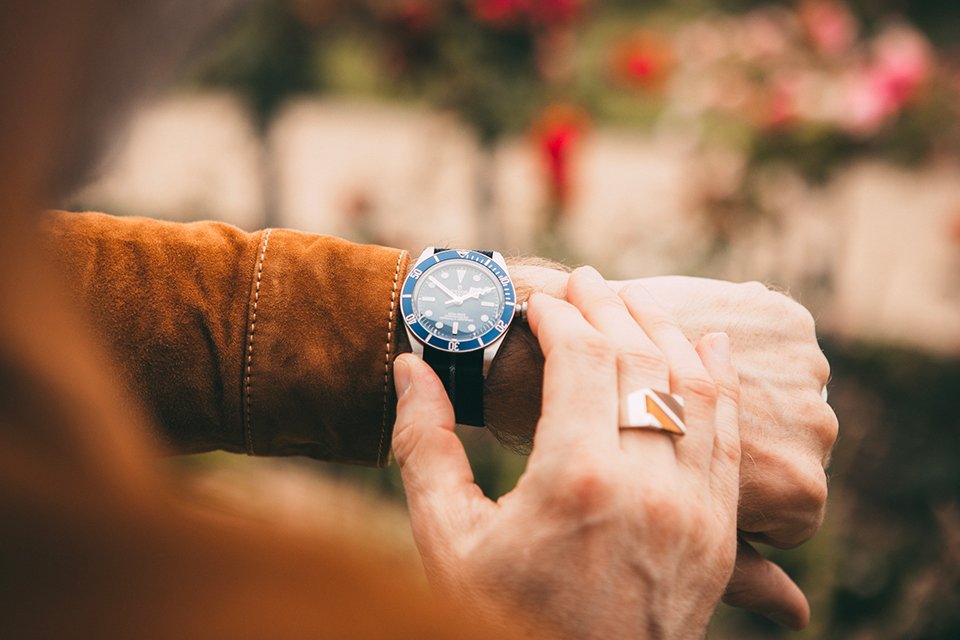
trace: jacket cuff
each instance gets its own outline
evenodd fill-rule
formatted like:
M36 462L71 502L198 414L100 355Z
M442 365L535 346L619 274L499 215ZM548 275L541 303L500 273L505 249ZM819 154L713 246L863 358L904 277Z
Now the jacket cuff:
M392 381L392 361L397 349L400 281L410 262L407 252L281 229L263 230L252 271L244 347L241 397L243 428L247 452L252 455L303 455L315 458L360 464L384 466L388 463L396 401Z

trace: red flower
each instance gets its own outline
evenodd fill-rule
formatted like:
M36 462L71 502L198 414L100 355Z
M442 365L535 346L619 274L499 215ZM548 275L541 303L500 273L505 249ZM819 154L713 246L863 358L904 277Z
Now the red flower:
M534 126L534 139L540 159L546 175L548 189L551 201L561 208L569 203L572 183L571 174L572 158L588 125L587 117L582 110L567 104L556 104L547 108Z
M474 0L471 5L475 17L480 21L497 26L506 26L518 23L524 15L527 0Z
M428 0L400 0L394 9L393 20L413 32L427 31L436 25L440 18L440 9L437 4Z
M673 52L668 42L658 35L649 33L637 33L614 47L611 58L611 64L614 77L621 83L636 89L653 90L660 90L668 78L673 65Z
M546 26L553 26L572 22L577 18L583 6L583 0L530 0L528 4L528 14L533 23Z
M527 23L537 26L556 26L572 22L580 13L585 0L473 0L471 7L474 15L478 20L494 26L507 27Z

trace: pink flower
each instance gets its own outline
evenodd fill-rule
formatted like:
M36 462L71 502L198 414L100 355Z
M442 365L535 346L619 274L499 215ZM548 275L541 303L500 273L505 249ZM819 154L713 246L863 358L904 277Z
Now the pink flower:
M881 36L875 43L876 61L872 72L879 89L885 94L893 106L900 108L915 97L926 81L931 71L932 63L929 45L921 35L912 31L904 29L890 32Z
M932 59L928 43L922 36L910 30L899 28L883 34L873 43L872 61L863 69L854 75L849 85L848 110L845 120L846 128L855 134L868 135L875 133L915 99L926 84L932 71Z
M839 55L849 50L856 40L858 29L856 19L844 3L831 0L807 0L799 7L799 15L809 38L819 52L829 55Z
M797 109L797 104L798 83L792 78L783 77L777 79L773 84L763 120L765 125L774 129L786 127L795 122L798 116Z

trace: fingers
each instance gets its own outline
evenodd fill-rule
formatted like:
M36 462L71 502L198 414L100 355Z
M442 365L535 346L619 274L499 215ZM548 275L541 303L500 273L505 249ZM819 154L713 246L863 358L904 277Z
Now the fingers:
M739 540L734 571L723 598L726 604L758 613L780 624L796 630L802 629L808 624L810 616L809 605L802 591L781 568L763 557L745 541Z
M616 353L610 342L587 322L576 308L568 303L543 294L534 294L529 301L528 320L531 330L537 337L544 355L543 410L535 437L534 451L557 447L602 447L611 449L617 446L617 396Z
M398 398L397 415L393 438L393 450L398 460L413 523L428 523L468 509L473 501L485 500L475 483L465 451L454 431L454 412L441 383L429 366L415 356L405 354L398 357L394 364L394 375Z
M677 460L698 469L708 469L712 458L714 445L717 391L715 382L705 368L698 354L677 325L663 308L641 284L634 284L621 291L620 295L633 318L661 351L669 364L670 383L669 388L671 392L682 397L685 403L684 410L687 433L677 447Z
M735 526L738 502L741 452L739 429L739 378L731 360L729 338L724 332L705 335L698 344L696 350L708 374L715 381L718 393L715 415L715 436L710 469L710 484L713 497L720 502L732 519L731 526Z
M618 401L623 402L627 395L642 388L651 388L663 391L669 391L670 368L665 357L633 319L621 299L593 267L582 267L573 272L568 281L567 297L581 312L590 324L607 336L617 350ZM654 456L658 459L674 460L674 447L671 438L664 438L662 433L647 429L629 429L621 431L621 446L626 450L637 449L648 454L659 448L670 453L669 457Z

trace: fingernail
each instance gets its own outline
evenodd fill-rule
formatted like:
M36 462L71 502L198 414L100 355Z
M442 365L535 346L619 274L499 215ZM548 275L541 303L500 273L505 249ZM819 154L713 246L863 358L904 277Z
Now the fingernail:
M536 291L531 293L530 297L528 299L528 309L531 305L538 306L545 303L546 300L553 299L551 295L540 291Z
M797 631L801 630L806 626L806 622L796 614L790 612L778 611L773 611L767 614L768 618L780 625Z
M395 387L398 399L405 395L412 383L412 373L408 364L403 357L395 359L393 370Z
M594 283L605 282L603 276L593 267L589 265L586 265L579 268L579 271L583 279Z
M730 353L729 336L723 332L718 332L711 335L710 344L715 356L722 360L726 361L730 359Z

